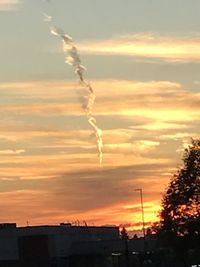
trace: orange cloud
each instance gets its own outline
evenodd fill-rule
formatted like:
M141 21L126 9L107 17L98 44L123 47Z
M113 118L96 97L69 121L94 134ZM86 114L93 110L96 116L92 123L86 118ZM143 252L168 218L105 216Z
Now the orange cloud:
M131 184L126 180L120 182L116 170L108 170L111 175L110 180L101 179L101 174L97 173L94 177L86 178L91 175L89 172L85 173L80 172L75 175L64 176L59 178L54 177L55 181L51 176L48 180L21 180L21 186L25 189L19 189L19 181L2 181L2 186L10 184L12 186L9 191L0 193L2 201L6 203L1 207L2 217L2 221L17 221L20 225L24 225L28 220L30 224L59 223L64 221L85 220L90 224L93 223L100 225L107 224L112 224L119 225L129 222L129 224L138 229L141 228L141 208L139 196L133 192L138 182L137 180L133 183L130 191L126 187ZM159 208L159 201L156 200L156 196L160 191L155 192L151 195L147 195L147 190L144 194L144 200L145 222L149 223L156 220L157 212ZM92 203L91 202L95 197L96 201ZM131 195L132 202L129 200ZM34 186L34 190L30 187ZM120 199L117 195L121 195Z
M99 168L95 139L91 132L81 106L84 98L84 91L80 88L74 89L76 82L55 81L51 82L46 81L9 83L0 83L0 90L2 94L0 143L1 141L0 162L1 166L0 171L1 188L3 203L7 198L12 200L8 201L2 211L5 220L15 220L21 224L29 220L33 223L58 223L62 221L79 219L100 224L129 224L136 227L140 227L141 219L140 200L138 195L133 193L135 188L143 188L144 193L146 222L156 220L160 197L165 185L176 167L180 162L180 152L189 140L190 136L198 135L199 129L198 121L200 113L199 103L200 93L186 91L180 84L167 81L152 81L146 82L115 80L94 81L97 98L94 108L94 113L103 131L103 167ZM19 214L19 204L21 209Z

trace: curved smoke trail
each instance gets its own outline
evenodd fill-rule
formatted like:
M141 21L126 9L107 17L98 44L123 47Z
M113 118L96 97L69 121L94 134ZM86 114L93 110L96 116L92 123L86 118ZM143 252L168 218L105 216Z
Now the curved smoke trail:
M81 64L81 60L78 54L77 48L76 47L71 36L67 35L62 29L55 26L50 26L50 30L53 35L60 36L63 42L63 50L66 54L65 61L67 64L72 65L75 69L75 73L78 75L80 83L88 90L87 101L86 105L84 105L84 110L85 110L88 122L91 126L93 128L94 134L96 137L98 153L100 167L102 164L102 148L103 144L102 135L102 131L97 125L96 119L95 118L92 113L93 107L95 100L96 97L93 89L89 82L86 81L84 77L84 71L86 71L86 67ZM52 21L52 17L48 15L45 13L43 13L45 22L49 22Z

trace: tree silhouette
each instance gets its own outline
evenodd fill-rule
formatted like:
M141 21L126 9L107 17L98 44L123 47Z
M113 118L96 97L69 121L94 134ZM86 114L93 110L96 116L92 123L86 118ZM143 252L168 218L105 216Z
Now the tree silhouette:
M183 166L179 168L172 178L163 196L162 203L162 209L160 214L161 222L160 227L161 232L170 234L177 236L181 235L182 236L189 234L192 235L200 235L200 139L192 139L191 143L188 147L184 152L183 157Z
M122 241L123 240L128 240L129 236L128 238L128 234L127 231L125 227L123 227L120 233Z

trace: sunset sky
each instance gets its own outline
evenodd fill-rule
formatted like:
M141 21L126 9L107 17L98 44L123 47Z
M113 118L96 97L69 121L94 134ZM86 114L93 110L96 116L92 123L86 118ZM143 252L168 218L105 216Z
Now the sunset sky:
M0 80L0 118L1 122L0 143L0 222L15 222L19 225L34 224L57 224L61 222L86 221L90 224L101 225L110 224L140 227L141 219L140 197L135 188L143 188L145 222L152 222L157 220L161 197L165 187L176 169L180 165L183 151L192 137L199 137L200 98L200 0L100 0L20 0L0 0L0 31L1 35L0 50L1 67ZM87 91L80 84L72 66L65 63L61 39L50 33L48 23L44 22L42 11L52 16L56 24L72 37L78 49L83 65L87 67L86 78L93 86L96 96L93 112L99 126L103 132L103 163L100 169L95 139L82 107Z

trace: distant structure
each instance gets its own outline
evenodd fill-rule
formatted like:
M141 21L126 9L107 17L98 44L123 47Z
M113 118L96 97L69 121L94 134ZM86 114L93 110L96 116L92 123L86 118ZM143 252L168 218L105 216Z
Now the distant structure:
M130 257L134 256L135 251L142 251L143 247L143 240L138 238L137 240L128 240L129 244L129 252L125 245L125 241L120 238L119 228L112 226L87 226L87 224L82 226L69 223L62 223L58 225L49 226L51 225L33 226L19 227L14 223L4 223L0 225L0 267L127 267L126 254L128 252Z
M119 240L119 229L115 227L76 226L69 223L62 223L58 225L51 226L47 225L43 226L37 226L17 227L15 223L5 223L0 225L0 266L5 267L57 267L63 267L74 266L69 262L73 255L71 254L76 248L75 244L79 244L81 242L99 242L111 240Z

